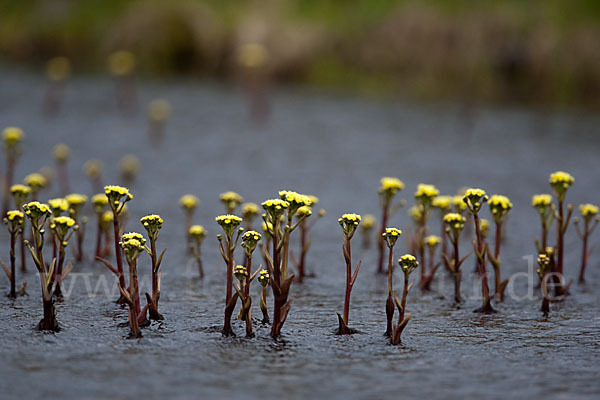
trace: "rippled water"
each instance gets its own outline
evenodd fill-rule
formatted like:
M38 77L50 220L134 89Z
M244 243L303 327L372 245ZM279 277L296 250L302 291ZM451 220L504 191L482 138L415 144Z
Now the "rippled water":
M273 116L263 129L248 123L243 100L235 89L211 83L168 82L140 84L139 96L143 104L156 97L166 97L174 107L164 143L150 145L143 111L125 118L115 109L112 84L107 78L78 78L69 83L64 111L57 118L47 119L40 114L44 81L30 74L3 70L0 86L0 124L21 126L27 132L26 149L17 171L17 179L52 163L51 146L62 141L74 149L69 166L72 189L90 194L91 187L80 168L87 159L100 158L105 164L105 183L119 183L117 161L128 152L141 158L143 169L131 189L134 195L128 229L142 230L136 219L153 211L166 219L159 245L169 247L164 260L161 310L167 319L143 330L143 340L127 340L126 313L100 292L92 296L99 278L114 279L102 265L87 261L74 267L71 296L58 306L58 319L63 329L59 334L43 334L33 329L41 317L40 287L30 261L30 271L17 281L27 280L29 296L13 301L0 296L0 392L3 398L123 398L133 396L183 398L305 398L310 396L353 399L403 395L433 398L461 397L597 398L600 393L599 304L600 256L591 256L586 286L575 285L567 302L553 304L549 319L541 317L539 299L508 298L491 317L476 314L478 287L473 285L472 259L466 262L463 290L469 301L457 310L451 303L452 285L441 270L431 293L422 295L416 287L409 295L408 308L413 317L403 335L404 346L391 347L384 338L386 279L375 275L375 249L363 250L355 239L353 256L364 261L352 298L350 325L361 332L345 338L333 335L343 305L344 271L338 216L343 212L378 213L377 188L380 175L399 176L408 187L400 196L410 200L417 182L433 183L445 193L453 193L461 186L477 186L509 196L515 206L507 225L510 234L503 246L503 275L528 271L525 256L532 254L539 221L530 206L530 194L548 191L547 174L560 168L571 172L577 179L567 198L574 202L599 202L599 119L575 113L553 113L513 109L477 109L468 113L454 105L418 105L401 102L380 102L287 89L272 94ZM260 202L285 187L317 195L328 214L315 226L308 268L318 276L292 288L293 306L279 343L268 338L269 327L256 322L256 339L220 337L223 310L224 265L216 249L214 216L222 212L217 195L225 190L237 190L249 201ZM204 246L206 277L203 282L195 279L195 266L186 255L183 234L183 216L176 204L180 194L197 193L202 202L195 219L210 231ZM572 228L567 235L566 275L576 278L581 246ZM518 296L527 296L527 278L520 276L511 287ZM411 224L403 209L391 221L404 230ZM0 255L8 260L7 233L2 229ZM92 250L94 235L90 225L86 243L89 255ZM144 257L139 269L148 280L148 260ZM8 279L0 278L0 292L8 292ZM243 326L236 320L233 328L243 336ZM470 248L466 240L461 249L464 255ZM55 196L56 186L42 196ZM252 289L258 304L258 285ZM405 251L401 241L396 253Z

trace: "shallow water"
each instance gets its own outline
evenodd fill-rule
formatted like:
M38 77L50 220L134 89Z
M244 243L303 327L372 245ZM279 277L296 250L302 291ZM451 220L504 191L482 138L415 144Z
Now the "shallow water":
M140 394L149 398L223 397L228 398L378 398L400 394L433 398L478 397L595 398L600 394L599 256L592 256L585 286L575 285L566 302L554 304L547 320L539 311L540 300L509 297L493 316L474 315L479 289L472 281L473 258L464 264L463 293L469 299L459 310L451 304L452 285L440 270L432 294L421 294L415 286L408 298L408 310L414 316L403 335L403 346L391 347L384 338L386 279L375 275L376 251L361 249L358 235L353 243L353 257L364 262L352 295L350 322L361 333L345 337L332 335L343 307L344 271L338 216L343 212L378 213L377 189L380 175L399 176L408 186L399 196L410 201L417 182L433 183L444 193L454 193L461 186L481 186L491 193L507 194L514 203L502 252L504 276L529 270L524 256L531 256L539 229L537 215L529 205L532 193L548 192L547 175L557 169L569 170L577 179L567 198L574 202L598 202L599 118L574 113L553 114L521 109L477 109L467 114L458 106L371 101L288 89L271 94L273 113L268 125L259 129L247 121L244 101L236 89L212 83L169 82L140 84L140 105L158 96L169 99L174 109L164 142L156 146L147 141L147 125L143 111L126 118L115 109L111 80L96 77L78 78L68 84L63 113L49 120L40 113L45 83L36 76L4 69L0 83L0 124L21 126L27 134L25 152L17 169L16 180L52 162L51 147L61 141L74 149L69 167L72 190L92 194L81 168L86 159L99 158L105 163L105 183L118 183L118 160L127 152L139 156L144 168L130 189L134 195L127 230L142 230L137 218L153 211L166 219L158 247L169 247L164 260L161 310L167 319L143 330L144 339L127 341L126 312L95 287L102 276L111 284L114 279L102 265L89 261L76 265L67 285L73 284L69 298L58 306L59 334L43 334L33 329L41 317L40 287L30 260L28 273L17 281L27 280L29 296L13 301L0 296L0 397L124 398ZM328 214L315 226L308 268L318 276L292 288L293 306L279 343L268 338L269 327L256 322L256 339L220 337L223 309L224 265L217 251L215 215L222 213L217 194L227 190L239 191L249 201L261 202L284 187L317 195ZM196 267L184 251L183 216L176 203L181 194L196 193L202 201L195 219L210 231L204 245L205 281L195 279ZM581 246L572 228L567 234L566 277L577 277ZM527 277L520 276L511 287L516 296L527 297ZM391 222L406 231L411 225L404 209ZM8 260L7 233L2 229L0 255ZM139 267L148 286L148 259L144 255ZM94 232L90 224L85 246L91 254ZM56 196L57 185L42 194L43 199ZM0 278L0 292L8 292L8 279ZM243 326L236 320L233 328L243 336ZM396 254L404 253L404 242L398 242ZM465 255L470 245L465 240L460 251ZM252 289L258 305L258 284Z

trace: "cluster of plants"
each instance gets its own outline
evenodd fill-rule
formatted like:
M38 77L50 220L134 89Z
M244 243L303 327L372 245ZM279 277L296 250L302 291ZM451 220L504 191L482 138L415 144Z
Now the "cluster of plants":
M487 314L495 312L494 305L503 302L508 281L501 278L501 249L505 224L513 205L505 195L489 195L481 188L467 188L454 196L441 195L435 185L419 184L414 195L414 205L408 210L414 224L402 230L389 224L394 215L407 202L396 199L405 186L397 177L383 177L378 191L381 209L380 223L372 216L346 212L338 220L342 233L342 262L340 257L340 271L345 270L345 289L342 313L337 313L338 325L336 333L342 335L355 333L349 322L351 293L359 274L361 263L353 261L351 244L356 232L361 231L363 248L370 248L374 235L379 255L377 265L370 267L375 272L387 275L388 290L386 298L381 300L387 319L384 334L392 344L400 344L402 333L412 316L407 309L407 296L414 283L410 278L413 271L419 270L418 286L422 292L430 291L438 270L447 271L454 284L454 303L461 304L462 267L470 255L474 255L476 276L481 286L482 305L474 311ZM253 298L252 283L257 280L262 324L270 324L270 337L278 339L293 306L292 286L313 275L306 270L311 241L310 230L326 211L313 212L319 198L283 189L276 197L265 200L260 205L246 202L240 194L226 191L219 196L225 212L215 218L222 231L217 236L219 250L225 265L225 283L223 336L235 336L232 319L238 309L237 318L244 324L246 337L254 337ZM26 286L16 288L17 258L23 272L29 259L35 265L40 277L43 317L38 326L41 331L58 331L55 302L64 300L61 285L75 264L86 259L83 245L88 218L83 211L88 199L84 194L72 193L41 203L39 194L49 183L50 177L39 173L28 174L23 183L13 184L14 169L20 155L23 132L17 128L6 128L2 134L7 163L4 197L4 219L9 235L9 265L1 263L10 282L9 297L25 294ZM124 232L128 205L134 197L125 186L109 185L91 198L97 230L93 257L114 273L120 295L117 302L129 310L130 338L142 337L140 328L164 318L159 309L161 290L161 266L165 250L159 251L157 243L164 220L157 214L146 215L139 221L146 233ZM579 205L581 216L573 218L574 206L565 200L574 179L569 173L559 171L550 175L549 182L552 194L534 194L531 204L540 216L541 236L535 241L543 312L548 315L551 301L563 301L572 283L564 280L565 235L572 219L583 244L579 280L584 283L586 266L593 248L590 244L590 237L599 223L598 207L588 203ZM179 201L185 216L185 234L189 251L197 261L199 278L203 279L202 245L207 232L202 225L193 224L199 198L187 193ZM67 163L69 148L60 144L55 148L56 170L62 192L68 193ZM145 306L140 298L138 265L143 252L148 255L146 263L152 278L151 293L145 292ZM88 161L86 168L94 188L98 182L98 165ZM406 238L408 253L396 258L394 249L402 235ZM471 235L473 251L460 255L460 244L463 237ZM400 267L403 286L400 296L394 287L394 267ZM432 219L441 227L439 236L431 233ZM72 241L72 255L70 259L66 249ZM491 222L481 216L488 209ZM268 305L269 287L273 303ZM256 223L260 215L262 224Z

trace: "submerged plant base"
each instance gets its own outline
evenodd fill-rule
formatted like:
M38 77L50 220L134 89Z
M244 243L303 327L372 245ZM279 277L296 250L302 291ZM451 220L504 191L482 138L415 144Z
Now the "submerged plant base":
M52 332L58 332L61 330L56 318L53 318L49 321L44 318L38 323L37 328L39 331Z
M358 330L351 328L348 327L339 313L337 313L339 325L337 332L336 330L336 335L342 335L353 334L358 333Z
M491 297L482 307L478 308L473 311L475 313L490 314L497 313L497 311L492 308L491 303Z
M138 334L135 334L132 332L131 331L127 337L127 339L138 339L143 338L143 336L141 332L138 332Z

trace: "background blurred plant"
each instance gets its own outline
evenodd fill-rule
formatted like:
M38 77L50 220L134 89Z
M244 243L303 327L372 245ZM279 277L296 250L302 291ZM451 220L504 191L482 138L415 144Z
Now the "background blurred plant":
M555 293L556 297L564 296L568 290L570 282L565 285L563 272L564 250L564 237L566 232L572 215L573 209L572 203L567 205L567 213L565 216L564 203L567 190L574 183L574 179L568 172L558 171L551 174L549 182L556 196L558 205L554 213L554 218L556 222L556 256L555 271L557 274L552 276L555 278Z
M63 102L64 92L64 88L71 71L71 64L69 58L62 56L55 56L48 60L46 64L47 87L44 102L44 112L48 115L53 116L59 113Z
M198 266L199 278L202 279L204 278L203 264L202 259L202 253L201 249L203 241L206 235L206 232L203 226L199 225L192 225L189 229L188 234L192 241L189 243L192 253L196 260Z
M295 278L296 282L302 282L305 276L313 277L314 273L307 274L305 270L306 266L306 257L310 248L312 241L310 234L310 230L313 228L317 221L325 215L325 210L323 209L319 210L317 216L313 218L311 223L309 223L309 218L312 214L312 207L318 203L318 198L315 196L309 196L311 202L311 206L304 206L299 208L296 213L296 218L301 221L299 225L299 258L296 263L296 274Z
M8 230L10 237L10 246L9 250L10 268L0 259L0 262L10 282L10 291L8 295L11 298L17 298L16 283L16 257L15 250L17 237L23 234L24 214L18 210L12 210L7 212L7 216L3 220ZM19 291L19 295L24 294L25 286Z
M394 303L393 276L394 253L393 248L402 233L402 231L396 228L386 228L386 230L382 235L389 250L387 275L388 273L388 296L386 302L386 311L387 321L386 330L384 334L386 336L391 337L393 332L392 321L393 323L393 316L395 309Z
M31 190L28 186L20 184L10 186L10 192L14 199L16 209L21 210L23 205L27 202L31 194ZM20 247L21 263L20 267L21 271L25 272L27 268L26 268L25 245L24 243L25 239L24 234L20 234ZM26 221L24 220L23 231L24 233L26 229ZM8 196L7 194L4 195Z
M181 197L179 201L180 206L184 212L185 216L185 233L188 243L191 244L192 240L190 233L190 229L192 225L193 221L193 216L196 209L200 201L197 196L190 194L186 194Z
M378 248L379 254L377 272L379 273L383 273L384 253L384 244L383 233L384 233L388 223L388 219L392 216L400 205L393 206L392 201L396 193L404 188L404 183L397 178L391 177L383 177L380 181L380 187L378 191L380 206L382 210L382 215L380 227L378 235Z
M158 239L163 224L163 220L159 215L151 214L141 218L140 222L147 232L150 244L150 248L144 247L150 256L151 260L152 291L152 295L145 293L147 301L148 315L149 319L157 321L165 319L159 311L158 307L161 291L161 275L163 274L158 272L161 265L166 248L157 256L156 242Z
M594 246L588 249L588 243L589 237L595 230L600 220L598 213L598 206L587 203L585 204L581 204L579 207L583 221L583 228L580 230L579 223L579 219L575 217L574 221L576 230L579 236L582 240L582 246L581 267L579 277L579 282L581 283L585 282L585 271L588 259L594 248Z
M469 254L460 259L459 252L460 235L465 226L466 219L460 213L446 213L443 222L445 227L445 231L453 247L452 258L448 257L448 255L443 255L443 259L453 278L454 286L454 301L457 304L462 302L461 289L461 281L462 273L460 267Z
M495 244L493 253L490 252L489 247L486 249L486 253L494 271L495 281L495 287L494 298L498 301L504 301L504 293L509 280L501 281L500 264L500 248L502 240L502 226L506 219L510 210L512 209L512 203L506 196L500 195L492 195L489 200L488 203L496 227L495 234Z
M6 159L6 166L4 182L3 203L2 215L5 216L10 206L10 195L14 177L14 171L18 160L22 152L22 148L21 144L23 140L24 136L22 129L15 127L8 127L3 130L3 143Z
M235 336L231 326L231 317L233 313L237 299L238 293L233 293L233 272L235 261L234 256L235 250L239 241L243 228L239 226L243 220L240 217L229 214L217 216L216 221L222 228L225 234L225 237L221 234L216 235L219 242L219 249L222 257L226 264L226 288L224 326L222 332L223 336Z
M427 184L419 184L414 196L420 211L420 217L416 234L415 240L418 252L419 262L421 266L419 284L422 291L429 291L436 271L440 264L431 263L431 269L427 272L426 255L426 250L427 244L426 240L427 230L427 225L431 212L432 202L439 194L438 190L435 186ZM432 257L436 252L431 253Z
M88 200L87 196L77 193L73 193L64 197L69 206L69 216L74 219L79 228L77 231L77 239L75 251L75 257L76 261L80 262L84 259L83 246L87 216L82 216L82 210Z
M60 144L54 145L53 153L56 165L56 174L58 179L60 190L60 196L66 196L70 191L69 187L68 166L67 166L70 155L70 148L65 144Z

